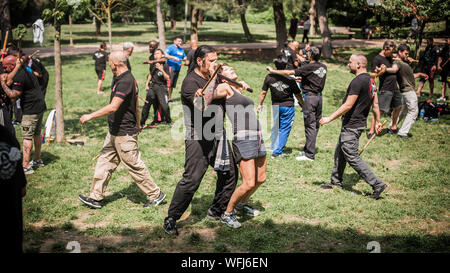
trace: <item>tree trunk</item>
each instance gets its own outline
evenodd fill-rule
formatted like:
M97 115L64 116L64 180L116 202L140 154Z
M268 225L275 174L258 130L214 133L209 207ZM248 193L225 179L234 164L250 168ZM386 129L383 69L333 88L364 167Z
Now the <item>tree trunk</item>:
M232 31L232 15L230 12L228 15L228 22L230 27L230 31Z
M95 20L96 34L97 35L101 35L101 23L97 18L93 19Z
M280 54L281 50L284 46L284 42L285 43L287 39L286 20L283 9L283 2L280 0L273 0L273 8L275 23L276 30L277 50L277 55Z
M112 26L111 17L111 13L110 6L108 6L106 10L107 16L108 35L109 45L110 50L112 51L112 35L111 24Z
M186 37L187 29L187 25L188 9L188 1L186 0L185 3L185 11L184 26L184 38L183 40L185 44L186 42Z
M13 36L11 25L11 21L9 5L9 1L7 0L1 0L0 3L0 19L1 39L2 43L1 46L2 48L6 34L6 31L8 31L8 40L12 42Z
M239 3L241 21L246 38L249 42L253 41L253 38L251 34L247 25L246 18L245 19L246 7L245 0L238 0L238 5Z
M62 76L61 53L61 47L60 43L61 33L61 26L57 24L55 19L54 25L55 25L54 51L55 78L55 98L56 120L56 142L61 143L65 142L64 125L63 107L62 86Z
M198 23L201 27L203 21L203 17L204 11L203 9L199 9L198 14Z
M328 27L328 21L326 15L326 10L327 0L317 0L316 2L317 8L317 12L322 39L322 57L327 58L332 58L332 53L331 34Z
M73 43L72 28L72 18L70 13L69 16L69 38L70 42L69 40L69 45L71 46L75 45Z
M171 26L171 30L176 30L176 20L175 16L176 12L175 3L171 5L170 6L170 16Z
M198 17L198 9L192 6L191 9L191 22L190 35L190 39L192 40L194 39L198 41L198 29L197 25Z
M418 32L416 36L415 46L414 59L418 59L420 55L420 47L422 43L423 36L423 32L426 24L426 21L424 20L422 21L420 21L418 28Z
M164 50L165 50L166 46L165 40L166 41L165 35L165 31L163 17L161 11L161 0L157 0L156 3L157 22L158 28L158 33L160 48Z
M316 28L316 0L311 0L311 6L309 10L309 19L311 24L310 29L309 35L312 36L313 36L317 35Z

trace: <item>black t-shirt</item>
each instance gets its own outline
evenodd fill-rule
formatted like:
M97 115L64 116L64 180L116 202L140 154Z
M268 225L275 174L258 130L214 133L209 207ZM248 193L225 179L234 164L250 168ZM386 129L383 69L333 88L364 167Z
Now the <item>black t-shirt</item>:
M41 90L37 77L33 74L29 72L23 67L21 67L13 79L12 89L22 92L20 99L21 105L22 110L24 115L38 114L46 110L46 106L44 98L44 94Z
M327 68L325 64L318 62L315 62L303 65L295 70L295 76L302 76L302 88L304 93L308 93L310 92L320 94L324 88L326 80Z
M442 58L441 65L442 68L444 69L448 69L450 67L449 62L450 64L450 61L446 63L446 65L445 62L449 59L450 52L449 51L449 45L445 45L441 51L440 57ZM442 66L445 64L445 66L446 67Z
M291 78L280 75L274 74L268 74L265 79L263 85L262 90L266 91L270 88L272 100L272 105L276 105L284 107L294 107L294 101L293 94L300 94L300 90L294 78Z
M102 50L97 50L93 55L93 57L92 57L95 61L95 69L98 70L102 70L106 69L106 63L108 60L108 54L106 51Z
M349 95L358 95L358 97L352 108L342 117L342 126L345 128L365 128L367 124L366 120L373 102L373 99L376 93L376 84L374 80L366 73L362 73L353 79L349 86L345 97L343 101L344 104L346 100Z
M396 74L384 72L379 78L380 81L379 86L379 90L394 91L398 90L397 83L397 78ZM379 67L383 64L388 68L392 67L393 63L393 59L389 56L388 58L378 54L373 60L372 65L372 69L370 70L374 73L377 66Z
M427 46L422 57L422 58L424 61L424 66L429 67L434 66L432 65L437 65L438 58L440 54L440 48L436 45L432 46Z
M131 66L128 56L126 59L126 64L129 71L131 71Z
M138 133L138 130L136 122L136 107L138 92L138 88L137 83L134 78L130 71L126 71L114 79L113 86L110 98L110 103L114 97L118 97L124 100L117 111L109 115L108 118L109 131L111 135L117 136L132 135Z
M49 74L48 72L39 59L35 58L33 60L32 58L31 66L30 68L41 75L41 77L37 77L39 84L40 85L43 92L44 92L44 96L45 98L46 89L48 85L49 78Z
M260 131L260 125L256 116L254 108L254 104L253 100L247 97L236 91L232 88L234 94L230 98L226 99L226 112L228 117L233 125L233 134L236 135L240 131Z
M288 70L292 70L296 68L295 62L298 61L296 52L292 49L290 47L286 47L284 50L284 54L287 58L288 59L287 68Z
M296 18L292 18L290 21L290 25L289 32L291 33L295 33L297 32L298 24L298 19Z
M192 64L194 60L194 56L196 49L192 49L188 52L187 57L188 62L189 60L189 65L191 65L191 62Z
M162 72L156 68L156 63L150 65L151 81L153 84L166 85L167 85L167 81L165 80ZM169 76L169 67L166 62L165 64L160 63L162 66L163 64L163 69Z
M183 81L181 88L181 101L184 106L187 106L188 109L184 108L184 119L187 132L187 139L191 139L195 136L204 138L203 133L203 126L209 121L215 118L215 114L211 114L210 116L203 115L201 110L195 107L194 106L194 102L195 94L198 89L202 89L208 80L204 78L199 75L193 70L187 74ZM222 111L222 115L221 119L223 123L225 112L225 98L221 99L213 100L210 106L219 106ZM194 123L194 118L202 115L202 121L201 127ZM214 133L215 132L215 128L214 124L211 128L211 132ZM189 113L186 113L186 110L189 110Z

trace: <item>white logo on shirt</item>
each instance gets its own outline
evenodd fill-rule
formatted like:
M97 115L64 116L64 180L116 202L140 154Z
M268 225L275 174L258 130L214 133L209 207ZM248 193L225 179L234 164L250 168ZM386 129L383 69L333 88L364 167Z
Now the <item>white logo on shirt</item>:
M326 69L325 69L322 67L319 68L312 73L316 74L318 77L323 78L326 74Z
M289 86L280 81L278 81L270 85L273 86L277 91L284 92L285 89L289 88Z
M94 54L96 58L101 58L105 55L103 53L97 52Z

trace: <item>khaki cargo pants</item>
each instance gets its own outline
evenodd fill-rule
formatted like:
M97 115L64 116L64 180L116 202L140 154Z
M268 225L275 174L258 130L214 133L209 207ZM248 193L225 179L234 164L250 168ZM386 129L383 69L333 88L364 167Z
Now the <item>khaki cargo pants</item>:
M137 135L115 136L112 135L108 132L102 149L95 168L93 184L92 185L90 194L90 198L99 201L104 198L104 193L113 173L121 161L123 163L126 169L130 174L141 190L148 196L150 200L158 197L160 193L160 189L154 182L145 164L142 160L138 148L137 139Z

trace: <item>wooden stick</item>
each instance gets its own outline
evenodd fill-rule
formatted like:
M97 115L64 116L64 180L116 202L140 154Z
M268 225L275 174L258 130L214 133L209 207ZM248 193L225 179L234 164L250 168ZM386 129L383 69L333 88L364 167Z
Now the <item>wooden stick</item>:
M359 155L361 155L371 142L375 137L376 135L375 133L370 139L368 142L359 153ZM382 123L382 128L386 122L386 120ZM376 128L375 129L376 131Z
M97 154L92 160L94 161L98 159L100 155L101 154Z
M219 64L219 65L216 69L213 74L209 79L202 89L201 92L203 95L204 90L208 87L213 78L215 77L219 70L222 66L222 64ZM202 97L202 112L205 109L204 100Z
M148 104L149 102L145 99L142 98L138 96L138 98Z
M35 51L27 57L30 59L40 52L40 50L37 50Z
M4 43L3 46L3 53L6 49L7 42L8 40L9 30L7 30L5 37ZM2 63L3 62L4 56L4 54L2 54L1 59Z

